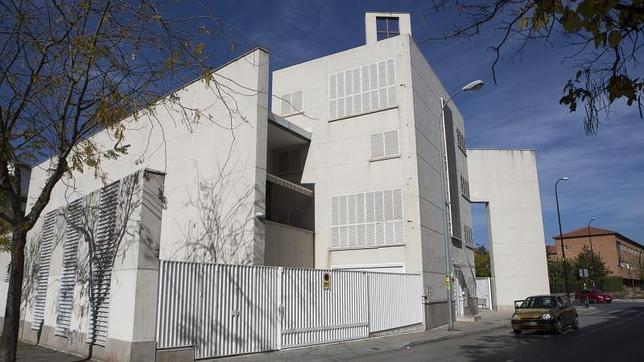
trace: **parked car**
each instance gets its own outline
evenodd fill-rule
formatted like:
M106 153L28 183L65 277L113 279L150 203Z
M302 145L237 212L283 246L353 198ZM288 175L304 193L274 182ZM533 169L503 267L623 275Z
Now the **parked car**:
M518 335L524 330L550 331L556 334L560 334L564 328L569 327L575 329L579 329L578 316L576 310L568 298L564 296L556 295L540 295L528 297L524 300L515 301L515 312L512 316L511 323L514 333Z
M605 292L604 292L597 288L591 288L588 292L588 298L590 303L611 303L613 299L611 295ZM576 293L576 298L580 303L584 303L585 299L585 291L579 290Z

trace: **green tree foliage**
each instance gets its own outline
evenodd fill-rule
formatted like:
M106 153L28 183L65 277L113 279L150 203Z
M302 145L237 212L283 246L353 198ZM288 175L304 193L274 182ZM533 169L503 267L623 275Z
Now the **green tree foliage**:
M475 259L475 267L476 277L491 277L491 273L490 254L488 250L482 245L475 249L474 255Z
M607 276L609 272L603 260L599 254L592 251L585 245L582 250L572 262L575 275L579 278L578 269L588 269L588 281L597 285L599 285L601 279Z
M628 107L637 105L642 118L642 96L644 92L644 80L638 72L644 25L644 0L448 0L434 0L434 10L441 12L452 11L458 13L457 21L452 30L439 36L430 35L427 39L443 39L455 37L470 37L478 35L486 28L494 30L496 38L491 50L497 55L492 65L493 78L497 83L496 66L504 50L512 45L515 55L534 43L559 47L565 51L561 59L571 65L573 76L564 81L563 94L559 102L573 112L577 111L579 104L585 108L584 126L587 134L596 134L602 115L608 118L610 106L617 100L623 100Z

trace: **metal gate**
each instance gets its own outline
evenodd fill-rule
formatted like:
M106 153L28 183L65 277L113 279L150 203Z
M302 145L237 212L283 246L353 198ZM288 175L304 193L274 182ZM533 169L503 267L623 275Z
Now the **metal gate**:
M284 269L282 276L282 306L281 339L283 348L369 337L369 327L368 298L366 276L365 272L355 271L324 270L310 269ZM329 283L325 285L325 273Z
M304 269L162 261L160 267L157 318L157 345L159 349L190 347L195 348L195 358L206 358L271 350L369 337L369 333L423 323L421 298L422 288L420 275L375 273L359 271Z
M278 349L278 268L161 261L159 281L159 295L157 315L157 347L162 348L195 347L195 358L203 358L266 351Z

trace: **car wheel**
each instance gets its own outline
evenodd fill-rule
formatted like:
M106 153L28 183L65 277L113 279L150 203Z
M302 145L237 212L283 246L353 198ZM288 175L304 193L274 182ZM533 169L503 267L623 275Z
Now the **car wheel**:
M558 335L562 333L562 325L560 320L559 319L555 321L553 326L554 332L554 333Z
M572 328L576 330L577 329L579 328L579 324L578 317L579 316L575 315L572 325Z
M522 332L522 330L513 329L514 334L516 335L520 335Z
M607 303L611 303L612 301L613 300L608 300Z

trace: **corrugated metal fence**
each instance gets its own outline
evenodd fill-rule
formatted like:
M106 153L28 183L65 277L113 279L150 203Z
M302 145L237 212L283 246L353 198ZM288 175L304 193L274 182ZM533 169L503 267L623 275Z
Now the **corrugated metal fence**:
M291 347L368 337L370 333L423 323L421 298L422 288L420 276L409 274L390 274L356 271L307 269L210 264L162 261L160 269L157 321L157 346L161 349L193 346L195 350L195 359L265 351ZM324 283L325 273L329 279Z

